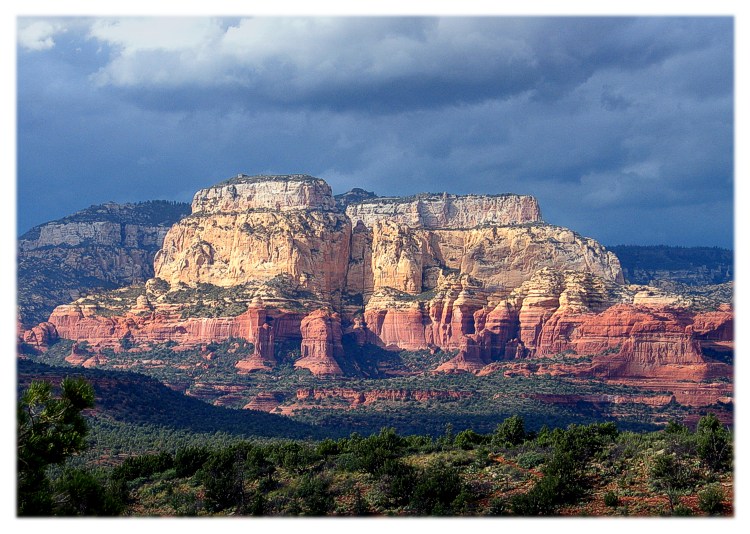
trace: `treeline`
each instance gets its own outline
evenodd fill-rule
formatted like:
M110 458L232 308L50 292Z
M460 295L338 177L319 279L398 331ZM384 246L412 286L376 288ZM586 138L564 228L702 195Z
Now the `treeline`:
M92 206L53 222L60 223L108 221L124 224L165 225L171 225L190 213L190 203L162 200L150 200L141 202L120 204L108 203Z
M602 502L609 515L678 515L731 513L731 499L724 487L731 487L732 435L712 414L702 418L694 432L674 421L663 430L646 434L620 432L614 422L527 431L523 418L509 416L491 433L481 434L468 429L455 434L449 424L441 436L401 436L389 427L367 437L354 433L348 437L318 441L243 441L224 446L196 445L129 457L116 467L68 467L60 459L82 449L80 437L85 431L76 415L92 396L77 382L76 388L64 387L61 399L50 397L48 387L33 385L19 404L19 413L49 414L46 424L57 414L66 414L55 428L46 427L46 442L33 444L37 462L27 462L29 442L19 441L19 513L23 515L247 515L251 516L484 515L540 516L586 512L586 506ZM19 418L19 436L36 435L29 431L45 418ZM54 450L58 442L74 444L65 454L47 457L43 451ZM39 464L62 466L47 479ZM661 500L656 508L639 508L642 502L652 501L655 495Z

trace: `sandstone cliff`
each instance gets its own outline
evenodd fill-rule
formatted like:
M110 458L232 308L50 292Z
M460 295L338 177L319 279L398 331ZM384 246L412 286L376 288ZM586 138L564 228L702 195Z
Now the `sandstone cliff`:
M370 228L377 222L385 220L415 228L433 229L444 228L472 228L483 225L499 225L516 224L541 221L541 213L536 199L530 196L512 195L474 195L458 196L445 194L439 195L425 194L404 198L385 198L365 199L357 203L350 203L346 208L346 213L355 225L360 221Z
M294 363L295 367L307 369L317 375L339 375L343 373L336 359L343 358L342 333L339 315L325 310L317 310L304 318L299 326L302 337L301 348L301 358Z
M305 290L313 292L336 303L345 285L351 234L351 225L345 216L334 211L335 206L329 186L321 180L302 175L287 176L239 177L198 192L193 201L191 214L172 227L165 238L163 247L155 256L155 275L174 286L181 282L191 285L203 283L226 287L254 281L268 281L279 275L288 275Z
M325 181L304 174L286 175L269 175L249 176L240 174L235 177L199 191L194 196L191 208L193 213L220 213L224 212L235 213L251 210L271 210L280 211L303 210L333 210L335 206L330 187Z
M439 272L446 269L469 275L480 281L487 290L506 294L530 278L538 270L545 267L589 272L620 284L624 281L619 263L616 257L595 241L563 228L545 224L490 226L467 229L452 229L430 230L410 227L387 220L375 221L373 228L366 228L360 220L353 233L347 290L351 293L361 293L366 301L374 290L387 287L414 295L436 288Z
M704 295L692 296L652 287L625 285L619 259L596 241L542 221L536 200L528 196L422 195L408 199L370 198L367 191L336 203L326 182L306 175L239 176L195 193L191 214L172 226L155 258L155 277L143 287L81 298L53 311L48 326L23 334L40 351L54 336L88 343L95 351L170 342L184 348L237 337L252 342L253 349L236 364L237 373L273 370L279 364L274 348L282 342L297 345L300 355L293 365L319 376L341 375L347 363L342 341L345 332L354 336L358 344L370 343L388 350L457 351L457 356L427 371L485 373L497 362L551 357L563 353L592 358L590 366L575 371L609 379L679 376L692 380L725 376L732 349L732 312Z
M56 305L67 303L77 298L83 293L115 288L145 281L153 276L153 260L170 226L188 212L188 205L163 201L152 201L142 203L121 205L110 203L91 207L70 216L35 227L18 239L18 298L19 318L22 324L28 327L47 319Z
M585 375L598 375L606 378L629 377L668 377L695 380L727 375L728 366L703 352L701 343L730 351L733 315L728 308L709 313L700 313L686 306L674 307L677 302L683 302L679 296L661 295L643 299L644 286L620 286L592 274L544 268L502 300L485 317L482 328L467 336L457 356L436 370L449 372L462 371L476 372L493 360L546 357L564 353L594 357L592 365L581 371Z

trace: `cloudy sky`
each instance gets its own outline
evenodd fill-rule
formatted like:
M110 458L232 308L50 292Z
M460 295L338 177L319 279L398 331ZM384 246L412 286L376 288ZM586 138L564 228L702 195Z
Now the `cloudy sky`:
M236 174L305 173L326 179L337 194L358 186L383 195L405 195L424 191L460 193L518 193L538 196L545 220L595 238L605 244L651 244L733 246L733 19L717 17L573 18L449 17L277 18L19 18L17 22L17 232L97 203L164 199L189 201L195 191Z

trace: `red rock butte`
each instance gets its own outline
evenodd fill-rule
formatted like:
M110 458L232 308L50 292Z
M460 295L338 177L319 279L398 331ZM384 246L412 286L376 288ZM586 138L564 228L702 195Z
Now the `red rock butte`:
M124 338L136 349L171 341L178 348L193 347L243 337L255 347L237 363L238 374L275 368L274 344L282 341L298 344L301 356L294 364L320 376L341 375L347 358L342 342L344 336L390 350L458 351L455 357L428 372L492 373L498 362L547 357L562 353L591 356L591 365L576 368L574 375L619 380L695 381L732 376L732 367L707 355L733 350L733 313L730 303L712 310L700 310L687 298L649 287L626 285L618 258L594 240L543 221L536 198L523 195L476 195L422 194L406 198L366 198L338 208L327 182L307 175L239 176L195 193L191 214L170 227L154 260L154 276L135 297L115 292L82 298L56 308L47 322L20 334L25 342L41 351L58 337L88 343L88 355L107 347L121 352ZM70 362L96 366L95 358L71 353ZM703 396L706 403L715 402L720 393Z

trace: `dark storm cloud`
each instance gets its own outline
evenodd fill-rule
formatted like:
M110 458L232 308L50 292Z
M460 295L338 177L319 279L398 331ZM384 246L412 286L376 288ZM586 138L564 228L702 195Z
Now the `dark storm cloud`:
M410 194L424 190L463 193L517 192L538 195L546 219L609 243L647 243L732 245L733 72L732 19L720 18L455 18L247 19L148 19L51 21L21 33L18 61L19 171L19 230L98 202L168 198L188 200L195 190L240 172L305 172L325 178L338 193L359 186L384 194Z
M210 60L195 54L118 43L115 37L106 42L116 50L125 48L127 54L118 55L94 76L100 85L120 87L124 93L148 106L193 109L197 107L275 105L309 108L320 107L333 110L398 111L513 97L529 91L535 99L556 99L598 71L609 68L633 70L660 63L671 56L710 46L717 36L732 30L727 19L537 18L472 19L459 17L446 19L420 18L333 19L327 23L295 24L279 18L266 33L278 43L256 49L254 20L241 21L210 38L218 51ZM101 29L97 34L103 39L111 33Z

